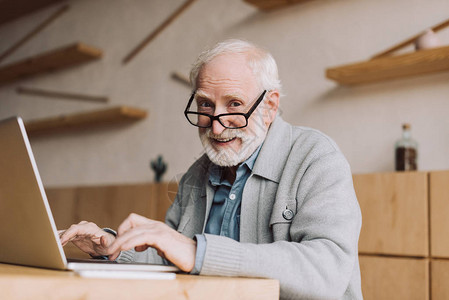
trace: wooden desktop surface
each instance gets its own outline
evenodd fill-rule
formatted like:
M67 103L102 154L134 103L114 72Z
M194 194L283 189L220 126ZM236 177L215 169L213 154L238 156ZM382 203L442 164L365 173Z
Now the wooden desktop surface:
M70 271L58 271L4 264L0 264L0 299L68 299L175 299L279 299L279 284L278 280L266 279L223 277L201 276L177 274L175 280L141 280L119 279L98 279L82 278Z

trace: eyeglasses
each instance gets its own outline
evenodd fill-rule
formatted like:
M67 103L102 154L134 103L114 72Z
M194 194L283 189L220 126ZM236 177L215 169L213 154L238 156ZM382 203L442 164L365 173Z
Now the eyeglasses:
M214 120L218 121L223 127L230 129L238 129L246 127L248 124L248 120L251 115L263 99L267 91L265 89L263 92L252 106L247 113L229 113L221 114L214 116L204 112L195 111L194 108L191 112L190 108L195 97L196 91L192 94L190 98L184 113L189 123L195 126L202 128L207 128L211 127Z

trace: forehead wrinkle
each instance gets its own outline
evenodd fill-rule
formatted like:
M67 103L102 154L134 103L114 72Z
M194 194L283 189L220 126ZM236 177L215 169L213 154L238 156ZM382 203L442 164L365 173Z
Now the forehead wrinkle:
M230 84L232 85L237 84L237 85L241 84L242 80L238 78L235 79L230 77L223 77L219 76L218 79L216 76L208 75L206 71L203 73L199 75L198 81L199 85L206 84L217 85L226 84Z

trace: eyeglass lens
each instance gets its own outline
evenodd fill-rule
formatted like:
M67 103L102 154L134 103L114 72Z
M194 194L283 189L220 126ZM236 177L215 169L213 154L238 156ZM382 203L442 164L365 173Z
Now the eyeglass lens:
M211 127L214 120L218 120L221 125L227 128L234 129L242 128L248 126L248 119L263 99L267 91L265 89L253 105L246 113L242 111L241 112L242 106L230 107L227 113L223 113L213 117L214 111L213 104L206 101L194 101L195 92L191 97L184 113L191 124L200 127Z
M247 123L245 116L241 115L223 115L218 118L221 125L228 128L237 128L244 127L248 124ZM189 113L187 113L187 116L190 122L194 125L201 127L210 127L212 122L210 117L208 116Z

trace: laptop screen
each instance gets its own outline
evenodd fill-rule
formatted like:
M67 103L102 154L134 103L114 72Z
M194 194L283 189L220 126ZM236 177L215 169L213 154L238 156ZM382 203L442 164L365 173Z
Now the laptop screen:
M67 263L57 232L33 155L23 122L20 116L0 121L0 219L2 223L0 227L0 238L2 242L0 254L0 262L56 269L66 269Z

